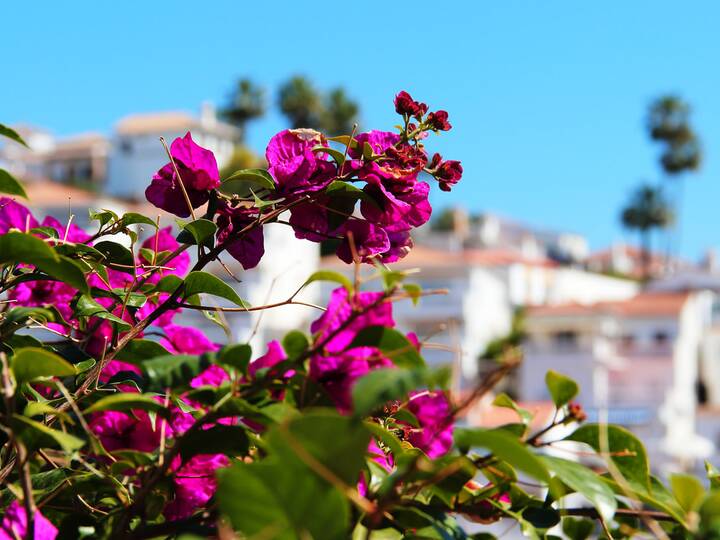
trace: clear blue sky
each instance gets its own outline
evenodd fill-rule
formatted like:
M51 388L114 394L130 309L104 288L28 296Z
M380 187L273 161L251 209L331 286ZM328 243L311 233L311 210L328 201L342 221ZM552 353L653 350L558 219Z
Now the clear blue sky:
M647 103L660 93L677 92L693 104L695 126L703 138L706 158L702 172L687 179L682 216L682 253L696 258L707 245L720 245L720 170L716 150L720 145L720 3L711 1L686 3L664 1L586 2L571 1L439 2L244 2L240 1L172 2L6 2L2 9L3 29L0 39L0 122L32 122L62 134L91 130L109 132L114 122L126 113L170 109L196 109L202 100L222 101L237 76L247 76L272 89L291 74L306 74L324 88L342 84L362 105L363 125L389 129L396 121L390 100L402 88L433 106L449 110L455 130L437 140L437 148L447 157L463 160L466 178L449 196L433 195L436 206L459 202L472 210L492 210L539 225L587 234L594 248L624 237L616 215L632 187L642 179L658 179L657 149L648 142L643 123ZM275 112L250 129L250 144L260 151L271 133L285 126Z

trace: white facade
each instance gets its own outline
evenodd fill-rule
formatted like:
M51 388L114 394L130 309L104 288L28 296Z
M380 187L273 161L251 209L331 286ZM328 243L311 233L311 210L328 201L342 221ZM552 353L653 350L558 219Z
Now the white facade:
M264 226L265 253L258 267L246 271L227 254L221 256L222 261L239 282L232 278L220 264L213 264L207 270L221 278L237 292L239 296L254 306L268 305L285 301L297 290L318 267L319 255L318 245L310 242L297 240L291 228L285 225L272 223ZM239 312L223 313L224 318L231 333L230 342L251 342L256 356L264 353L263 347L272 339L281 340L286 333L294 329L309 331L310 322L321 315L321 311L308 306L289 305L271 309L246 313ZM186 310L180 323L199 327L217 342L227 342L228 338L220 327L206 318L199 312ZM297 295L296 300L314 304L318 303L319 284L311 284ZM223 300L209 298L210 305L237 307Z
M591 420L605 420L630 427L645 442L653 461L666 470L691 466L697 459L708 457L713 450L711 442L698 434L697 422L699 368L715 295L707 290L693 293L643 293L627 301L601 303L588 306L568 305L535 308L528 311L526 325L528 341L525 347L525 358L520 370L518 398L524 400L548 399L547 391L541 383L547 370L554 369L578 381L582 392L578 399L588 411ZM720 356L705 359L717 367Z
M423 297L417 307L409 301L397 302L394 306L395 319L402 330L415 332L422 341L426 340L431 344L422 351L430 364L453 364L457 369L457 385L461 388L473 383L479 368L479 358L491 341L506 336L511 330L515 311L519 307L571 301L583 303L630 298L638 291L634 282L555 265L546 260L526 260L513 252L496 250L444 250L428 248L422 245L417 247L404 259L390 266L395 270L419 269L407 281L420 284L424 290L447 289L447 294ZM341 265L333 256L321 262L351 275L353 266ZM325 299L329 293L329 285L323 293Z
M154 173L168 161L167 154L159 139L163 136L169 146L175 138L184 136L189 130L195 142L213 152L220 169L229 162L233 154L239 133L237 129L218 120L211 106L204 104L203 111L198 118L186 113L174 112L134 115L118 121L111 143L106 191L110 195L127 199L144 200L144 192Z

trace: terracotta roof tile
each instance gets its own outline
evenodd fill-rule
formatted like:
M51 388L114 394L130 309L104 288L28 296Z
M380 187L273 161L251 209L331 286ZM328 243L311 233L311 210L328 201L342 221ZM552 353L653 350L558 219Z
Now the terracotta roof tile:
M567 303L554 305L540 306L528 308L527 315L531 317L554 316L562 317L592 315L613 315L627 317L658 316L671 316L679 314L688 299L688 292L643 292L627 300L617 301L609 301L583 305L576 303Z

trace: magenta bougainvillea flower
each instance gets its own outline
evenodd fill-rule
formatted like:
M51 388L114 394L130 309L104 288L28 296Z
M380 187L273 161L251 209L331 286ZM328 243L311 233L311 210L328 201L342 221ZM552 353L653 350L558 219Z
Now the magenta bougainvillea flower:
M326 209L331 199L328 197L318 197L314 203L302 203L291 208L289 222L293 229L296 238L301 239L306 239L315 242L321 242L333 237L339 227L347 218L341 218L337 213L333 214L336 221L336 225L331 225L331 213Z
M169 352L177 354L202 354L206 352L217 351L220 347L218 344L214 343L207 338L204 333L196 328L171 324L164 327L165 337L160 342Z
M432 208L428 199L430 187L426 182L417 182L409 190L395 194L387 190L383 182L368 183L363 190L376 202L361 201L361 212L367 220L381 226L388 232L395 232L408 231L425 223L430 219Z
M189 517L199 508L207 503L214 494L217 488L217 483L215 474L218 469L225 467L230 463L229 459L222 454L202 454L194 456L175 470L173 478L174 487L173 496L163 513L167 519L172 521Z
M350 219L341 227L340 232L343 238L336 251L337 256L342 260L349 264L353 262L353 252L350 241L351 237L356 252L361 262L367 262L387 251L390 249L390 243L387 234L383 228L365 220L355 219Z
M13 540L24 539L27 534L27 515L24 507L19 501L15 500L5 509L5 513L0 524L0 540ZM38 509L34 515L34 540L54 540L58 534L58 530Z
M117 450L127 449L150 452L156 449L160 442L160 431L156 429L148 414L141 410L134 410L130 413L116 411L106 411L95 414L89 422L90 429L100 440L104 448L110 452Z
M414 245L413 239L408 231L403 231L399 232L389 232L388 237L390 244L390 248L381 255L381 261L384 263L390 263L395 262L408 254Z
M386 151L400 142L400 137L397 133L377 130L360 133L354 138L357 142L357 146L349 150L350 157L358 158L362 157L363 153L364 144L367 143L376 155L384 155Z
M192 207L197 209L209 200L209 190L216 188L220 185L219 171L215 158L212 152L196 144L188 131L184 137L175 139L171 145L170 152L175 162ZM153 177L150 185L146 190L146 199L159 208L181 217L188 217L191 213L181 189L173 164L170 162L163 166Z
M340 411L349 412L352 408L352 388L357 380L374 369L393 366L392 362L381 353L376 347L356 347L343 352L326 356L316 356L311 359L309 376L323 387Z
M78 291L70 286L60 281L44 280L39 280L19 284L9 292L8 297L19 305L30 307L41 307L52 306L56 308L66 321L72 321L73 317L73 312L71 306L71 302Z
M220 244L225 244L227 252L241 264L246 271L258 265L264 253L264 237L262 227L256 227L248 231L240 233L258 217L245 208L233 208L224 204L218 209L216 241Z
M172 232L172 227L166 227L159 230L156 234L149 237L142 243L141 247L152 251L156 253L169 252L173 252L180 246ZM156 271L149 279L150 283L155 283L161 279L164 275L173 274L182 276L188 271L190 263L190 257L187 252L183 252L162 265L168 268ZM148 264L148 261L140 260L139 264Z
M268 343L266 354L251 362L248 366L248 375L254 378L259 370L270 368L287 359L287 356L281 344L277 340L273 340ZM282 375L285 377L290 377L295 372L289 371Z
M383 294L379 292L358 292L350 298L347 289L340 287L332 291L325 313L312 323L311 330L316 336L316 341L324 343L324 349L331 353L343 351L352 341L357 333L364 328L371 326L379 326L394 327L395 323L392 316L392 303L383 301ZM351 322L347 322L351 316L354 318Z
M272 137L266 149L266 157L268 164L268 171L276 181L278 193L285 195L298 194L318 191L326 187L338 173L334 162L327 161L326 155L322 152L313 152L313 148L328 145L321 133L310 129L294 129L282 131Z
M26 207L10 198L4 197L0 197L0 234L5 234L11 229L16 229L20 231L25 232L30 229L38 226L38 222Z
M64 224L52 216L46 216L42 221L41 226L46 227L50 227L56 231L60 240L62 240L74 243L88 244L91 238L89 234L75 224L74 223Z
M419 428L407 428L407 439L416 447L422 450L431 458L436 458L447 453L452 446L453 422L451 407L446 395L442 392L436 391L413 392L407 405L407 409L415 415L419 424Z

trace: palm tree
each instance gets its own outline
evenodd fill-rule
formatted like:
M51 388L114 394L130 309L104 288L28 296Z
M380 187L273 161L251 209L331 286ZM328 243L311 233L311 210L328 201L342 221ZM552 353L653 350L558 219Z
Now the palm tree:
M660 158L660 164L666 174L670 176L679 175L687 171L693 171L699 169L702 158L700 142L689 122L690 106L677 96L662 96L651 105L648 117L648 130L652 140L660 142L664 145Z
M292 128L306 128L319 129L323 112L323 106L321 94L305 76L294 76L279 88L279 106L281 111L289 120Z
M325 99L324 113L322 119L323 128L326 133L332 136L351 133L358 116L359 110L358 104L347 96L347 94L343 88L338 87L330 92Z
M292 128L310 128L320 130L331 136L350 133L359 113L359 105L349 97L343 88L339 87L325 94L316 89L309 79L303 76L294 76L282 85L279 90L279 108L289 121Z
M626 229L636 230L640 233L641 251L643 266L643 280L650 279L651 245L651 234L653 229L666 227L673 222L673 213L663 194L661 189L648 185L642 185L632 195L627 205L621 212L621 222Z
M229 98L225 108L221 110L222 117L232 124L240 128L241 143L245 136L247 123L252 120L260 117L264 115L266 109L265 96L265 89L255 84L249 78L243 78L238 81L235 88Z
M690 106L678 96L668 95L659 98L651 104L648 116L648 131L651 139L660 143L662 148L659 158L660 165L667 179L674 178L681 179L684 173L699 170L702 160L702 150L700 141L690 124ZM684 182L677 182L674 191L673 212L678 215L682 206ZM680 239L680 232L676 229L675 249L679 249ZM671 250L669 241L668 246L668 258Z

